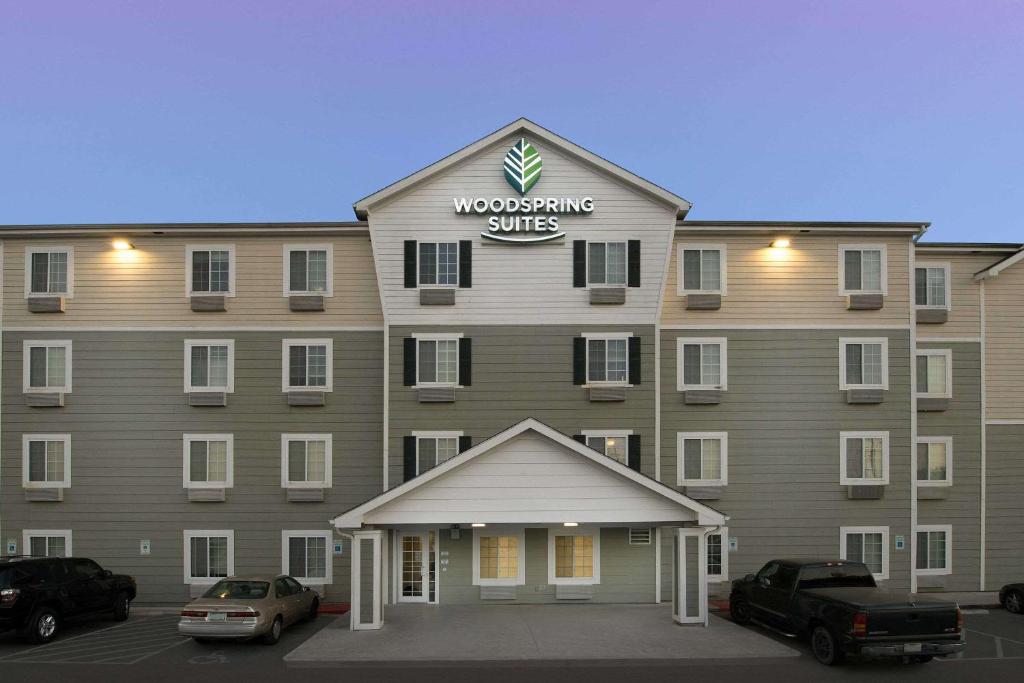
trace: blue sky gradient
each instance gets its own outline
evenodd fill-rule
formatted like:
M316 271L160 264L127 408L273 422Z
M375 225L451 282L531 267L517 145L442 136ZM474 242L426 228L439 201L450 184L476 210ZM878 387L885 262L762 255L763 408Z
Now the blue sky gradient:
M693 202L692 219L931 220L930 240L1024 241L1019 209L1024 201L1024 3L1010 0L881 2L628 2L341 2L313 1L0 2L0 224L177 221L350 220L352 202L523 115Z

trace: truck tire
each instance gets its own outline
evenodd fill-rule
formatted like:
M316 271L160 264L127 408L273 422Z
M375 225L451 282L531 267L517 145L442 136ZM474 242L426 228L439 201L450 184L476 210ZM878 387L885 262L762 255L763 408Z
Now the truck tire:
M810 639L812 653L818 662L827 666L831 666L839 664L843 661L845 657L842 651L838 640L827 626L819 624L812 628Z
M51 642L56 636L60 626L60 617L56 610L49 607L40 607L34 611L27 622L24 634L32 643L43 644Z
M736 598L730 601L730 614L734 622L741 625L746 625L750 623L751 619L751 612L749 604L745 599L740 598Z

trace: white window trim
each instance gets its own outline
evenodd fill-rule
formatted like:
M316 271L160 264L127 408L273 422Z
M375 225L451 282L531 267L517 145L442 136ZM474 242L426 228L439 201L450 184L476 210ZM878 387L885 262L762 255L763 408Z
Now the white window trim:
M421 438L428 439L433 439L452 438L459 439L465 434L461 431L413 431L410 435L416 438L416 470L417 475L426 470L421 470L420 465L419 441ZM430 467L435 467L439 464L436 460L436 452L435 455L435 461Z
M183 447L183 489L224 489L233 488L233 434L195 433L185 433L182 437ZM226 441L226 481L190 481L190 444L197 441L205 442L214 441Z
M580 434L586 439L593 437L616 438L625 439L626 449L626 460L621 463L628 465L628 437L633 436L633 430L599 429L595 430L581 430ZM611 457L605 453L605 457Z
M235 576L234 530L183 530L184 558L184 583L188 585L213 585L224 578ZM199 537L227 537L227 577L191 577L191 539Z
M215 392L234 393L235 344L233 339L184 339L184 393L203 392ZM191 382L192 367L191 350L197 346L227 346L227 387L192 387Z
M711 337L697 338L677 337L677 391L698 390L728 390L728 339L724 337ZM683 359L684 347L688 344L718 344L720 348L720 375L721 383L717 385L706 384L692 385L686 384L684 380L684 370Z
M727 486L728 482L728 432L677 432L677 486ZM683 463L684 455L684 439L719 439L721 444L720 452L721 454L720 461L721 479L685 479Z
M57 488L62 489L71 488L71 439L70 434L40 433L22 435L22 473L23 489L50 489ZM30 444L34 441L62 442L64 447L64 478L59 481L33 481L29 480L30 468Z
M945 358L945 391L941 392L917 392L915 386L915 393L918 398L952 398L953 380L953 370L952 349L917 349L915 356L915 363L917 356L940 356Z
M287 489L317 489L332 488L333 479L332 460L332 433L283 433L281 437L281 487ZM312 440L321 440L325 442L324 481L299 481L293 482L288 479L288 444L292 441L310 441Z
M727 296L727 247L725 243L715 244L708 244L686 243L677 245L677 294L681 296L689 294L718 294L722 296ZM684 250L720 250L720 289L704 289L690 290L684 288Z
M560 527L549 527L547 560L548 574L548 583L552 585L600 585L600 528L582 526L572 527L558 526ZM593 540L593 577L556 577L555 550L555 536L590 536Z
M585 255L586 289L618 289L627 287L629 279L629 265L628 240L588 240L586 243ZM594 283L590 282L590 244L624 244L626 251L626 270L624 282L620 284L598 283ZM605 267L607 272L607 250L606 255Z
M611 386L620 387L629 387L633 386L629 382L629 349L627 340L627 356L626 360L627 364L626 379L622 381L594 381L589 379L589 341L592 340L608 340L629 339L635 336L632 332L596 332L592 333L584 333L580 335L588 342L585 346L585 354L584 358L585 370L585 381L584 388L597 387L607 387Z
M72 393L72 340L23 340L23 393ZM30 349L37 347L65 347L65 382L63 387L30 387L30 372L31 368L30 357Z
M443 341L460 340L464 337L464 333L445 333L435 332L433 333L414 333L410 336L416 340L416 367L417 371L416 382L413 388L436 387L442 387L463 388L458 379L461 370L459 356L459 348L456 349L456 380L453 382L423 382L419 380L419 366L420 352L419 345L421 341Z
M953 529L952 525L917 525L913 533L924 532L945 532L946 536L945 562L946 566L943 568L920 569L916 567L917 557L915 556L912 560L915 573L919 576L931 576L952 575L953 539Z
M22 553L26 555L30 555L30 539L33 537L62 537L65 542L65 552L64 557L69 558L73 556L72 541L72 530L68 529L24 529L22 535Z
M313 392L318 391L333 392L333 338L287 338L282 340L282 392ZM293 346L309 346L312 345L324 345L326 349L326 386L290 386L289 349Z
M950 311L952 307L951 294L951 262L918 262L914 264L915 271L914 276L916 280L916 268L942 268L945 272L945 305L920 305L916 303L916 287L915 292L914 308L918 310L945 310Z
M24 298L29 298L62 296L67 299L73 298L74 282L74 247L68 246L55 246L53 247L26 247L24 265ZM31 263L33 254L41 254L44 253L67 253L67 283L66 292L44 293L32 293L31 288L32 272Z
M847 534L856 534L877 533L882 535L882 569L881 573L873 573L875 580L888 580L890 567L889 546L890 540L889 527L885 526L844 526L840 528L840 559L844 560L849 559L847 555Z
M712 574L708 573L706 578L709 583L720 583L729 581L728 557L729 551L729 542L728 527L723 526L713 533L721 536L721 574ZM708 533L704 537L704 543L707 544L708 537L713 534Z
M867 294L877 294L888 295L887 261L887 246L883 244L841 244L838 248L838 256L839 270L838 287L840 296ZM862 250L880 250L880 290L870 290L866 289L856 290L846 290L845 285L845 252Z
M840 485L888 485L890 477L889 470L890 455L889 432L885 431L844 431L839 434L840 444ZM882 442L882 476L878 478L851 478L847 476L847 440L857 438L863 439L872 438L880 438Z
M946 479L942 480L917 480L917 472L914 473L915 484L919 487L950 487L953 483L953 438L950 436L939 436L937 437L917 437L917 443L919 446L924 444L937 443L945 444L946 475ZM920 451L916 457L920 458Z
M304 586L321 586L333 584L333 532L329 530L289 530L281 531L281 573L294 579ZM325 538L325 577L303 577L290 574L290 547L289 540L296 537L308 538L313 537Z
M852 338L839 338L840 348L840 390L857 389L876 389L889 390L889 361L888 338L884 337L872 338ZM882 384L848 384L847 379L846 356L846 347L852 344L881 344Z
M461 283L461 263L459 259L459 253L460 249L458 240L454 241L438 240L424 240L416 242L416 278L417 288L426 289L457 289ZM420 282L420 244L456 244L456 268L457 274L456 283L452 284L425 284Z
M473 570L472 585L485 586L514 586L525 585L526 548L525 541L525 531L523 527L511 527L503 525L489 525L483 528L473 528L473 543L472 554ZM480 577L480 540L481 536L515 536L518 540L518 557L517 576L513 578L499 578L493 579Z
M186 297L201 296L224 296L230 298L234 297L236 292L236 252L234 244L187 244L185 248L185 287ZM229 255L229 271L228 292L192 291L192 254L197 251L227 251Z
M307 244L290 244L283 245L283 295L287 297L293 295L321 295L325 297L333 297L333 286L334 282L333 273L334 268L333 245L329 243ZM290 289L290 270L291 266L290 255L291 251L308 251L311 250L326 250L327 267L326 276L326 289L322 292L305 290L299 291Z

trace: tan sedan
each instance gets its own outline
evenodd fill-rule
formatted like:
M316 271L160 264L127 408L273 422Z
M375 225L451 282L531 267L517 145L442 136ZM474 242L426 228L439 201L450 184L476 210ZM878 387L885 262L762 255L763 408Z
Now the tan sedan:
M319 599L316 593L289 576L266 576L232 577L220 580L201 597L189 602L182 611L178 627L178 632L199 641L210 639L238 639L260 637L265 644L273 644L278 641L284 628L304 619L315 619L319 606Z

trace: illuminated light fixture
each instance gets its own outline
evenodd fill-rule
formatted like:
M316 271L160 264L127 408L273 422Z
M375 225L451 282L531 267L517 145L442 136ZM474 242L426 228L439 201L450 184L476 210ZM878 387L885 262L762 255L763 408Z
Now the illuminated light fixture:
M788 248L792 245L788 238L777 238L769 245L773 248Z
M607 440L607 446L611 447L616 445L616 441L614 438L610 438L608 439Z
M477 528L481 528L486 527L486 523L472 523L471 527Z
M564 521L563 526L568 527L577 527L579 523L575 522L565 522Z
M117 239L112 242L113 249L120 251L131 250L135 248L133 244L123 239Z

